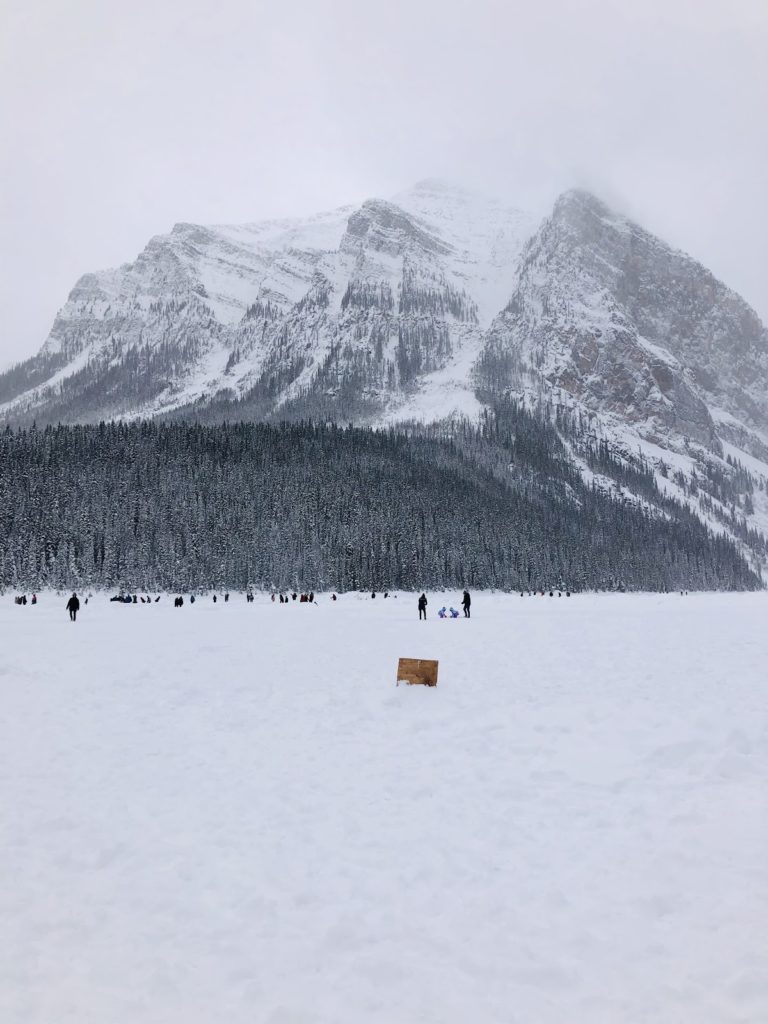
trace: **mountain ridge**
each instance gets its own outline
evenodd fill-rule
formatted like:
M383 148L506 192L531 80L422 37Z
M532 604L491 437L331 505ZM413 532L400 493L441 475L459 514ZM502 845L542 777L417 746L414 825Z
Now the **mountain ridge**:
M662 486L686 501L711 525L737 534L736 522L768 532L768 333L751 307L696 260L661 240L581 188L562 193L544 218L444 182L427 179L389 199L374 198L314 216L240 225L206 226L180 222L167 234L154 236L132 263L79 278L38 354L0 376L0 419L17 424L153 417L272 420L318 419L377 424L477 417L491 399L514 397L553 416L562 409L628 455L647 459ZM734 465L751 466L751 493L732 491L740 500L723 501L719 483L701 495L701 482L725 475L744 483Z

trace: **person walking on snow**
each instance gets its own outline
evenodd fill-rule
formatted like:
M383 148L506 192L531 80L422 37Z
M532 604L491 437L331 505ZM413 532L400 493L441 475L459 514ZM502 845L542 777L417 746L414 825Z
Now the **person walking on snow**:
M463 595L462 606L464 610L464 615L466 618L470 618L470 614L471 598L469 592L466 590L464 590Z
M418 600L419 620L424 619L425 621L427 617L426 613L427 603L427 599L425 593L423 593Z
M73 593L66 605L66 609L69 613L70 620L74 622L80 607L80 603L75 592Z

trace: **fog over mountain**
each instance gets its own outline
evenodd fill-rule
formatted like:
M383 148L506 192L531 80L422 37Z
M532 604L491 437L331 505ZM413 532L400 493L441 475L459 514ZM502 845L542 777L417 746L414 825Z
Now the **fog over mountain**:
M348 0L257 4L244 0L114 3L5 0L0 13L0 242L1 370L37 351L74 281L87 271L131 260L150 236L182 220L202 224L242 223L298 215L396 193L427 174L454 180L544 214L562 191L583 187L708 266L768 319L768 195L763 184L768 157L765 98L768 93L768 8L759 0L658 0L622 5L609 0L548 0L524 5L492 0L443 4L433 0L392 0L385 10Z

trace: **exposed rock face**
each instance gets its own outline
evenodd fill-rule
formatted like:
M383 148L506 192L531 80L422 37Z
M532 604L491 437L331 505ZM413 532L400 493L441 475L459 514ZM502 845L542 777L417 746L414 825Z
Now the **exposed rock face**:
M698 263L616 214L588 192L572 191L560 197L544 223L513 208L439 182L425 181L390 201L378 200L301 220L219 227L177 224L169 235L154 237L132 264L80 278L37 356L0 377L0 417L12 422L74 421L219 409L254 418L311 416L363 420L476 414L489 391L535 393L583 408L607 424L621 424L647 440L681 452L691 441L718 455L725 439L762 458L768 454L768 335L753 310Z
M748 305L698 264L580 190L563 194L544 221L513 208L436 181L425 181L389 201L379 199L306 219L220 227L178 224L169 234L153 238L135 261L118 269L85 275L77 282L38 355L0 376L0 421L20 424L160 416L192 416L208 419L324 419L383 422L479 415L494 395L511 395L540 406L558 422L579 472L640 502L648 489L641 474L655 474L662 491L684 502L715 529L728 531L760 565L768 553L759 531L768 535L768 333ZM601 444L628 463L612 482L599 471ZM631 463L639 451L646 460L638 473Z
M393 202L377 200L304 220L211 228L179 223L169 235L153 238L135 262L111 271L84 275L75 285L38 356L0 378L0 417L15 421L91 421L109 417L165 414L203 400L243 400L243 413L257 418L309 414L360 419L399 409L407 416L413 392L428 376L444 372L433 407L434 415L477 409L469 370L480 348L482 331L511 291L516 257L535 226L534 219L498 203L437 182L423 182Z
M563 195L523 253L516 287L506 308L492 324L484 355L486 380L502 384L506 370L513 384L520 375L539 376L548 384L562 389L596 412L611 414L634 426L651 439L674 442L687 437L718 451L717 430L711 409L730 413L746 424L764 431L768 426L768 335L751 309L695 261L669 247L634 224L612 214L597 198L576 190Z

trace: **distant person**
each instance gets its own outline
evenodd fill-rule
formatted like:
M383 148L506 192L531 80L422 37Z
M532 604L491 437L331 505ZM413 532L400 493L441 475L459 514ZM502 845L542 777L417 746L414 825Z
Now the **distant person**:
M465 588L463 595L462 605L464 612L464 617L470 618L471 598L469 592Z
M428 601L425 593L423 593L418 600L419 620L423 619L426 620L427 616L426 612Z
M66 609L69 613L70 621L76 621L77 613L80 608L80 603L76 593L73 593L66 605Z
M217 596L215 593L213 596L213 603L216 603L217 601Z
M309 597L309 603L314 603L314 592L310 592Z
M227 591L224 596L225 603L228 603L229 599L229 594Z
M31 604L36 606L37 602L37 598L36 594L33 594L31 600Z
M194 604L195 602L195 595L193 594L191 594L189 599L191 604Z

